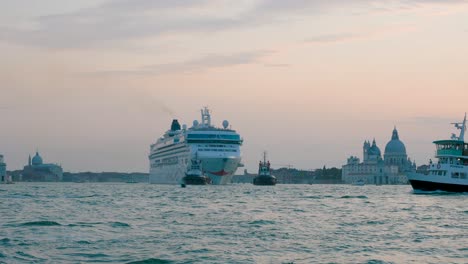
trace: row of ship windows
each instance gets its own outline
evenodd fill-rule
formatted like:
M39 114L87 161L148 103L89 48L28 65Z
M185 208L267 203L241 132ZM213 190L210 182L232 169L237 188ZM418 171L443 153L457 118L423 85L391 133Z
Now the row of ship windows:
M468 144L463 145L459 144L455 145L451 144L437 144L437 150L468 150Z
M238 135L229 135L211 134L188 134L187 137L189 139L227 139L236 140L240 140L240 136Z
M192 140L188 139L187 142L187 143L191 144L192 143L222 143L231 144L240 145L242 142L239 140L227 140L223 139L205 140Z
M468 165L468 159L464 159L456 158L458 159L450 158L440 158L439 161L441 161L437 164L443 163L444 164L448 164L460 165L464 165L464 166Z
M221 152L238 152L234 149L207 149L199 148L198 151L206 151Z
M167 165L172 165L177 164L179 163L179 157L173 157L164 159L160 160L157 160L151 165L153 168L162 166ZM188 164L188 159L186 158L181 158L180 161L183 163Z
M467 173L463 172L452 172L451 175L452 178L456 178L465 179L467 178ZM430 173L431 175L446 176L447 172L448 171L439 170L437 171L431 171Z
M199 147L214 147L229 148L235 148L235 146L229 145L219 145L211 144L209 145L196 145Z

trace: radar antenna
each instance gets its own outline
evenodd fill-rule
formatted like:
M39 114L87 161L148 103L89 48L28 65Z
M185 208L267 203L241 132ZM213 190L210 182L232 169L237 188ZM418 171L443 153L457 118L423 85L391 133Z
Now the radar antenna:
M203 107L205 108L201 109L202 122L202 126L206 127L210 127L211 125L211 117L209 109L207 107Z

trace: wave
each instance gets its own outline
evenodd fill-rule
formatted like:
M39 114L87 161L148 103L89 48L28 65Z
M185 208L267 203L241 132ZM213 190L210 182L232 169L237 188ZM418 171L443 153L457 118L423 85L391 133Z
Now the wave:
M368 261L365 263L370 264L380 264L393 263L391 262L387 262L380 260L373 259Z
M324 197L320 196L304 196L304 198L313 199L321 199Z
M173 261L161 259L153 258L151 258L149 259L137 261L128 262L127 264L165 264L174 263Z
M66 255L81 257L92 258L102 258L109 257L109 255L101 253L70 253Z
M275 221L267 220L256 220L249 223L251 225L260 225L275 224Z
M65 198L70 198L75 199L86 198L99 197L104 195L97 194L93 194L91 195L66 195Z
M24 257L19 259L27 261L29 262L33 262L33 260L46 260L42 258L40 258L35 256L22 251L18 251L15 253L19 256ZM24 258L29 258L27 259L22 259Z
M130 227L130 225L126 223L122 222L112 222L111 225L113 227Z
M346 196L342 196L339 198L346 199L354 198L363 199L368 199L368 197L364 195L359 195L355 196L349 195L344 195Z
M454 196L460 196L468 195L468 192L452 192L439 190L433 191L414 190L413 189L413 194L422 195L426 195L443 196L447 195Z
M26 222L21 224L21 226L60 226L62 225L54 221L33 221L31 222Z
M75 222L77 223L69 224L66 226L73 227L94 227L96 225L106 224L103 222Z
M5 196L8 198L12 198L23 199L35 197L39 197L38 196L29 194L17 193L13 193L15 194L7 195Z
M381 225L386 223L384 221L374 220L370 220L365 223L368 225Z
M77 241L76 243L81 244L89 244L87 245L92 244L91 242L83 240L79 240L81 241Z

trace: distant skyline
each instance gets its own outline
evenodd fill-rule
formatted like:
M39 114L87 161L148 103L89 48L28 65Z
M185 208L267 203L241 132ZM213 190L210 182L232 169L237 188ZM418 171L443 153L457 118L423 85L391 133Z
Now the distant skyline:
M20 169L27 163L28 156L38 149L46 162L61 163L65 171L98 171L147 172L149 146L168 129L173 117L188 125L199 118L199 109L207 105L212 111L213 122L219 127L226 118L244 139L243 161L250 172L255 171L264 150L268 152L274 168L290 165L302 169L342 166L350 155L361 157L363 140L375 140L383 152L395 125L409 155L420 166L434 156L433 140L450 137L451 133L458 133L449 123L461 121L468 108L468 23L468 1L403 0L387 1L357 0L353 1L257 0L253 1L197 0L80 0L7 0L0 3L0 113L2 123L0 131L0 153L4 155L9 170Z

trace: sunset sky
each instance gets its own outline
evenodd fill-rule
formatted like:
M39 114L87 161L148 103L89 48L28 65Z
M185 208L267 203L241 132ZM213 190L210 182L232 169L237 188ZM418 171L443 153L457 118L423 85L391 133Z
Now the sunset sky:
M97 171L148 172L149 146L168 129L173 117L188 125L200 118L199 109L207 105L217 126L226 118L244 139L243 160L248 170L253 172L264 150L268 151L273 167L292 166L302 169L342 166L350 155L362 156L362 142L375 138L382 153L395 125L410 157L421 165L434 155L433 140L447 138L455 131L449 123L460 121L468 110L468 1L404 0L397 1L343 0L279 0L219 1L205 0L1 0L0 5L0 153L4 154L9 169L19 169L27 163L27 157L38 149L46 162L61 163L65 171Z

